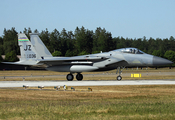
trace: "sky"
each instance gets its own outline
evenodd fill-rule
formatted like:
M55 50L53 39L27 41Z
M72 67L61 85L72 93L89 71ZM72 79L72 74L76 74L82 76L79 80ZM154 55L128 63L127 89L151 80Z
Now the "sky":
M76 27L82 28L82 25L86 29L95 31L97 27L105 28L107 32L111 32L113 38L118 36L126 38L143 38L144 35L147 38L170 38L170 36L175 37L175 0L0 0L0 36L4 36L3 35L4 28L11 29L13 26L17 32L23 31L24 29L30 27L33 32L36 28L40 32L47 29L51 33L55 28L61 32L64 28L68 31L75 31Z

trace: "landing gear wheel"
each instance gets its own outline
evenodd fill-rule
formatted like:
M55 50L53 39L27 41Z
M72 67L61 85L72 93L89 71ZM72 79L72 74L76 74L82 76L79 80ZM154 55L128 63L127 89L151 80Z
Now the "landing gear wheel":
M76 79L79 81L81 81L83 79L83 75L79 73L76 75Z
M123 79L122 78L121 76L117 76L117 80L119 81Z
M72 81L74 78L75 77L71 74L68 74L66 77L68 81Z

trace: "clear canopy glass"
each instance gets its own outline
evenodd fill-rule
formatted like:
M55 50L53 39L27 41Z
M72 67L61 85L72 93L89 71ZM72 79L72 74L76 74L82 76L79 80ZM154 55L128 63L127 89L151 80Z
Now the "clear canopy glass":
M144 54L144 52L136 48L123 48L119 49L113 51L125 53L136 54Z

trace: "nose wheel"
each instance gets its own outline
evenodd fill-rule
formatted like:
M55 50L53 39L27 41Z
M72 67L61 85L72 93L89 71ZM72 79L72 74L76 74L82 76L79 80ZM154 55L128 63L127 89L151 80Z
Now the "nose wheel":
M123 79L122 78L121 76L117 76L117 80L119 81Z
M76 79L79 81L81 81L83 79L83 75L79 73L76 75Z

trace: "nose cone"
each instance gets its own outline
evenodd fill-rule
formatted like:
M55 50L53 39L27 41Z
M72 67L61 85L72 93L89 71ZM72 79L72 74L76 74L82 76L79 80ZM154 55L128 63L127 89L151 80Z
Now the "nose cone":
M154 56L153 59L153 66L158 66L171 64L174 63L169 60L162 58Z

